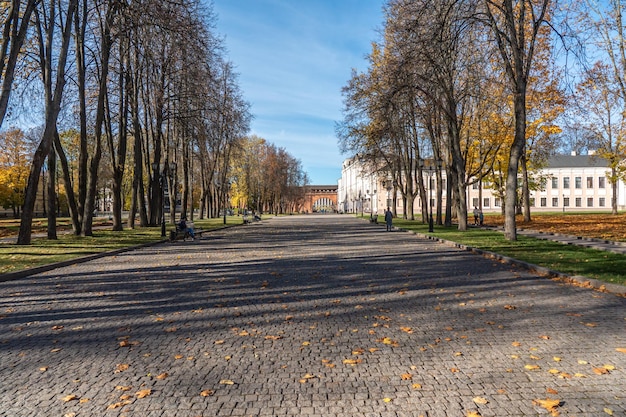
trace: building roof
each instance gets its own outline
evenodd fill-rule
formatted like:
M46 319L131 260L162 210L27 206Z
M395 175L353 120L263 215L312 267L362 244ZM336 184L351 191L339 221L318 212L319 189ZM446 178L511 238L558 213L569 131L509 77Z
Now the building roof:
M548 161L547 168L579 168L608 167L609 165L606 160L597 155L554 155Z

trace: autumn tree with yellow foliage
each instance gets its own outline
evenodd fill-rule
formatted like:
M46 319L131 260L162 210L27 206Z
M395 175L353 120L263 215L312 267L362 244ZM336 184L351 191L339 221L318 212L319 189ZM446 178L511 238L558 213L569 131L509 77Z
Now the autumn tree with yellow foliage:
M19 218L20 210L24 200L24 194L26 187L29 171L29 148L23 131L16 129L0 132L0 147L3 151L0 154L0 204L6 209L11 209L15 218Z

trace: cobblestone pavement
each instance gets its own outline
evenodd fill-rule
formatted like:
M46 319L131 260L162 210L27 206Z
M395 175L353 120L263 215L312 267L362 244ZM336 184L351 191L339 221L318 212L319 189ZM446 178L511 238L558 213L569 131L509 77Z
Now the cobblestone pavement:
M0 416L183 416L468 416L544 416L626 416L626 299L564 284L463 251L346 216L325 215L276 218L256 224L208 233L197 241L158 245L59 269L20 280L0 283Z

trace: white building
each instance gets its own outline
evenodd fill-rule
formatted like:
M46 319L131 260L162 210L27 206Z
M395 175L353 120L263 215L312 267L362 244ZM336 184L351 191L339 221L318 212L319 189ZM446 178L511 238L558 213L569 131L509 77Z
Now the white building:
M531 191L531 211L611 211L612 185L608 180L609 174L608 162L595 155L559 155L550 159L547 167L537 174L535 178L543 178L541 191ZM375 172L355 158L344 160L342 167L342 176L338 181L338 211L345 213L365 213L382 214L392 198L387 177ZM502 208L502 201L487 184L477 182L467 188L468 213L472 211L473 207L479 207L485 212L500 212ZM617 202L619 211L626 209L626 184L620 180L617 185ZM428 184L433 186L432 195L435 199L437 185L434 177L429 181L429 174L425 170L424 176L427 194L431 194ZM403 203L401 193L397 192L397 203L396 212L402 216ZM414 206L416 214L421 213L421 200L417 198ZM445 207L445 172L443 172L444 203Z

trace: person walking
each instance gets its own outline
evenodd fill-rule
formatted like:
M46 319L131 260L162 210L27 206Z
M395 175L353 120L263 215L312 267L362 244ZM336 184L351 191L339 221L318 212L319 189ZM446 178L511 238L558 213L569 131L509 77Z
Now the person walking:
M390 207L389 206L385 212L386 231L391 231L392 229L393 215L390 209Z

